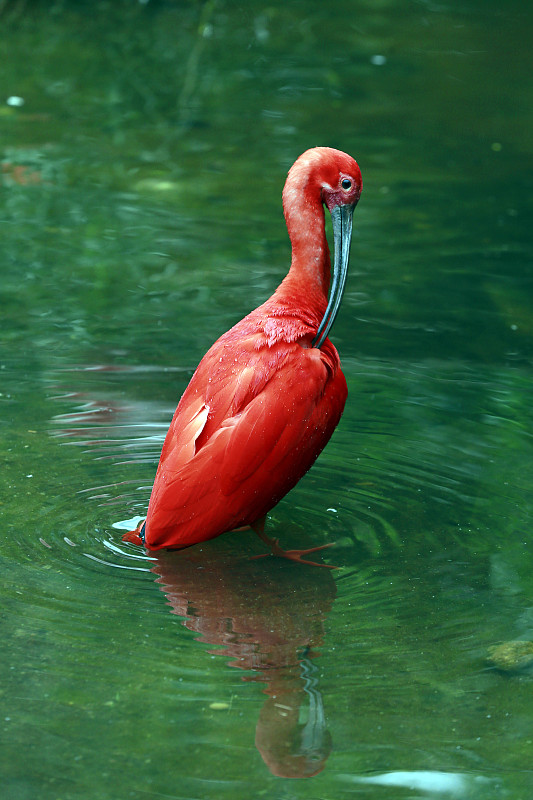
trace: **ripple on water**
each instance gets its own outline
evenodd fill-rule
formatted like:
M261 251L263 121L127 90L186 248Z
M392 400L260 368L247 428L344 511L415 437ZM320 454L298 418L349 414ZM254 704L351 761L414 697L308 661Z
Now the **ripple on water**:
M422 698L437 690L451 719L458 695L447 687L473 658L452 609L439 615L439 647L418 619L427 620L436 580L419 575L409 552L428 550L455 517L479 500L484 455L492 440L479 439L479 421L474 411L481 378L470 370L425 364L408 366L361 362L346 365L351 395L340 427L314 469L272 513L271 529L297 546L310 540L338 542L327 558L348 568L335 573L279 563L275 559L252 561L249 556L260 553L253 536L230 534L180 554L148 554L121 541L122 530L144 516L159 452L178 394L188 375L81 369L54 374L47 456L47 487L55 486L29 527L22 527L9 552L16 556L5 580L9 625L15 643L9 654L15 664L23 664L29 642L37 655L12 683L13 695L24 680L30 698L40 694L37 676L45 661L51 693L58 701L102 709L99 698L88 700L86 686L97 673L99 687L112 686L114 693L104 700L110 715L122 713L115 696L134 698L136 720L141 710L150 729L164 736L173 717L194 728L190 741L218 753L225 724L234 738L233 698L241 697L242 679L265 685L253 722L258 750L272 772L311 774L324 766L331 748L326 716L335 709L336 746L340 751L353 734L353 710L345 707L345 695L358 698L357 718L370 743L378 707L392 730L409 718L414 742L424 727L425 702L413 707L413 684ZM276 751L279 741L300 741L306 729L314 758L301 761L301 751ZM460 620L475 630L477 606L464 603ZM312 725L299 729L284 706L305 712ZM431 686L427 676L438 673L442 661L452 665L445 679ZM236 669L220 671L218 653ZM145 748L157 760L156 743L144 742ZM63 654L57 664L47 663L51 651ZM158 689L153 711L143 699L152 695ZM374 557L387 551L397 553L395 559ZM153 396L171 397L168 402L154 403ZM80 682L72 688L73 670ZM102 737L101 723L92 733ZM279 703L279 692L291 700ZM453 591L459 586L455 569Z
M357 546L375 555L385 547L398 547L414 538L442 538L444 528L450 530L472 504L482 505L485 488L479 482L492 441L480 436L476 409L480 396L491 389L487 376L463 365L428 362L406 364L358 361L345 364L350 394L341 424L313 470L272 513L273 525L290 526L295 534L307 535L311 528L326 541L336 540L340 548ZM128 516L144 516L162 443L180 391L185 387L191 370L163 371L146 368L83 367L59 372L50 381L58 391L53 400L65 409L53 416L51 433L58 444L75 449L87 472L104 481L71 486L72 495L92 508L96 531L88 536L93 546L84 550L94 557L106 562L110 547L120 547L115 555L127 563L131 553L114 538L112 524ZM167 402L154 402L154 395L175 398ZM145 394L149 400L132 399Z

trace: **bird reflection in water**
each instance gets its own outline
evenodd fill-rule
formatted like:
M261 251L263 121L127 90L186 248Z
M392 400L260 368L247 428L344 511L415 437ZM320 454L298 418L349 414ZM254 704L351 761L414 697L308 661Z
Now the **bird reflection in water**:
M260 712L256 727L255 744L269 770L278 777L305 778L318 774L324 767L331 750L331 738L328 730L314 661L324 637L324 621L335 599L336 589L330 570L306 569L280 559L254 560L242 552L242 539L238 557L230 537L229 541L217 540L178 552L158 552L152 569L173 613L182 617L184 626L198 634L197 641L224 647L209 652L230 657L229 666L253 672L242 679L266 683L267 698Z

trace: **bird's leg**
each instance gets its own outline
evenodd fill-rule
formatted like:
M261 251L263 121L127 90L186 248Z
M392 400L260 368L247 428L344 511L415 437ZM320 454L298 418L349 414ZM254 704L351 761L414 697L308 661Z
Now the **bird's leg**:
M261 539L270 547L272 555L285 558L300 563L332 569L339 568L333 565L321 564L301 557L333 546L333 543L323 545L303 550L283 550L279 545L279 539L270 537L265 533L264 528L266 517L262 517L250 526ZM267 553L251 557L254 559L265 557L270 554Z

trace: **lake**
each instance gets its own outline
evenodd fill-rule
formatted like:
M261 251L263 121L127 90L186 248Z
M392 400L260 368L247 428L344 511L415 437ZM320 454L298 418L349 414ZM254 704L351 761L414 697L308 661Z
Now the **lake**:
M38 2L0 2L1 52L0 448L2 667L0 683L0 779L5 800L230 799L312 800L440 798L529 800L533 792L533 383L533 307L531 10L519 0L452 3L421 0L252 2ZM341 310L332 331L350 390L345 414L316 465L268 516L268 532L288 548L336 544L316 558L339 568L332 570L263 557L264 545L249 531L233 532L183 551L150 553L121 541L127 521L145 515L161 446L175 406L203 354L220 334L269 297L289 269L290 249L280 203L287 170L302 151L319 144L340 148L358 159L365 187L355 214L349 278Z

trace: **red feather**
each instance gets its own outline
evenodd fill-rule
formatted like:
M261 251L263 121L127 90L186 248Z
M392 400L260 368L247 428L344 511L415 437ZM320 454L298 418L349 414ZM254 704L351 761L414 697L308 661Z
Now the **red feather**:
M338 423L348 394L337 351L327 338L320 348L311 346L326 307L330 265L324 230L323 191L349 174L359 181L350 200L355 206L360 192L360 173L351 156L325 148L316 148L301 157L290 172L284 192L284 207L293 246L293 260L289 274L272 297L215 342L200 363L178 405L165 440L151 496L145 527L145 545L150 549L183 547L216 537L226 531L257 522L297 483L318 457ZM323 188L319 191L309 176L321 177ZM303 181L301 173L307 165L307 181Z

